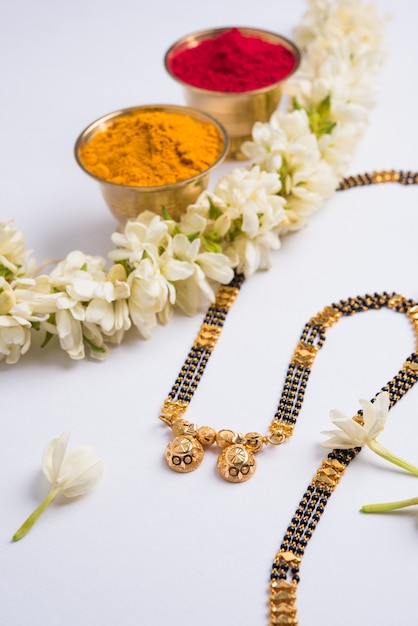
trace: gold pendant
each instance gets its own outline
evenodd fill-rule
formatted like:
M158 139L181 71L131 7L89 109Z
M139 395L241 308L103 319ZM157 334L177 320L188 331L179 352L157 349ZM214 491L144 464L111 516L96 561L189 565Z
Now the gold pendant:
M173 440L167 445L164 456L168 467L174 471L181 473L191 472L198 468L204 457L204 445L210 446L215 443L222 449L218 457L217 468L219 475L228 482L239 483L247 481L254 473L256 468L255 453L261 450L266 441L259 433L253 432L244 435L240 433L224 429L217 432L212 428L207 426L199 427L181 417L173 420L170 425L175 436Z
M202 462L204 455L203 447L198 440L194 437L186 434L182 434L175 437L167 446L165 452L165 459L169 468L177 472L184 473L194 471Z
M238 483L247 481L254 474L256 467L256 462L253 452L247 448L243 443L233 443L223 449L218 458L217 465L217 469L220 476L229 482Z

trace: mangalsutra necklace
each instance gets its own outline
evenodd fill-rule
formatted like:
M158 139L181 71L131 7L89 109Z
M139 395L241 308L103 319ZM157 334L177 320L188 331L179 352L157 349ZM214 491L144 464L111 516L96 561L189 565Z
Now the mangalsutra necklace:
M276 412L264 435L257 432L242 433L228 429L216 430L209 426L199 426L184 417L214 348L221 334L227 315L235 300L244 281L244 275L236 274L230 285L219 287L214 304L210 305L191 349L167 398L162 406L160 418L172 429L175 438L166 446L165 459L169 469L182 473L193 471L201 464L204 456L204 446L217 445L220 450L217 465L218 474L227 481L235 483L247 481L254 473L256 466L255 455L266 445L280 445L292 436L301 407L312 366L318 352L324 344L327 329L341 319L362 312L386 308L405 314L412 323L416 340L415 351L408 356L395 376L380 391L388 391L390 409L418 380L418 302L395 293L376 293L345 299L324 308L308 321L304 328L290 361ZM287 530L273 563L270 586L270 626L286 624L297 626L296 607L296 591L299 580L299 568L303 554L329 499L349 464L362 449L358 447L347 450L333 450L322 462L303 496ZM387 182L396 182L406 185L418 183L418 173L391 170L348 177L342 180L338 190L344 190L359 186ZM362 422L362 414L360 410L352 419Z
M325 339L324 331L344 314L351 314L360 310L390 306L381 295L382 304L377 295L363 298L365 308L351 307L351 300L328 307L322 311L306 325L290 361L283 390L278 407L267 433L251 432L245 434L225 428L218 431L209 426L198 426L184 417L213 350L221 334L226 317L234 302L244 281L243 274L236 274L231 283L218 289L215 301L208 309L193 345L162 408L160 418L173 430L174 438L166 447L165 458L170 469L182 473L194 471L202 462L204 455L204 446L217 445L220 449L217 465L218 474L226 480L235 483L247 481L255 472L256 464L255 455L266 445L280 445L292 436L296 422L303 400L305 390L314 360ZM340 184L339 190L366 185L387 182L396 182L406 185L418 183L418 173L391 170L353 176L343 179Z

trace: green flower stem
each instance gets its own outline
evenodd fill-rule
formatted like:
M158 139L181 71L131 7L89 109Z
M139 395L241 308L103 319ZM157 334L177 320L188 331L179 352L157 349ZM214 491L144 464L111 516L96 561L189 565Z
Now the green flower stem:
M26 535L40 516L54 500L58 494L59 490L55 488L51 489L51 490L43 501L33 512L16 532L13 536L13 541L17 541Z
M370 439L367 444L370 449L383 458L392 463L400 467L417 476L418 476L418 467L413 465L394 455L377 441L376 439Z
M415 505L418 505L418 497L392 502L365 505L361 507L360 511L368 513L380 513Z

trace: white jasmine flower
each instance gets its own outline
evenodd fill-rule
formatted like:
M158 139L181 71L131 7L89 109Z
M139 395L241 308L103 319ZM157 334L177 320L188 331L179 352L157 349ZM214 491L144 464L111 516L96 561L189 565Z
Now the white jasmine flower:
M337 410L330 411L330 416L333 423L339 430L324 431L322 434L330 435L330 439L321 444L323 447L331 449L350 449L356 447L360 447L367 446L378 455L418 476L418 468L395 456L380 444L376 439L378 435L382 432L386 423L389 407L389 393L385 391L378 393L373 403L367 400L359 400L363 410L362 417L362 424L355 419L349 417Z
M66 290L68 294L74 301L85 302L85 321L99 325L102 331L108 335L112 335L115 330L115 311L114 304L119 301L126 301L130 294L130 289L126 279L126 272L125 274L125 280L117 280L113 282L107 279L99 281L94 280L87 275L67 286Z
M32 322L39 321L46 318L34 314L29 303L24 300L18 301L17 294L10 284L4 278L0 276L0 360L5 359L7 364L14 364L19 360L20 356L26 353L30 346L31 342L31 332Z
M169 242L168 225L161 217L149 211L145 211L139 215L135 221L128 221L125 226L123 233L114 233L112 236L112 242L118 247L109 253L109 258L116 262L126 261L133 268L137 267L143 258L145 253L150 257L154 259L158 259L160 248L165 249Z
M130 295L130 288L126 281L127 280L126 271L122 265L116 263L109 271L107 275L107 281L113 285L113 289L111 293L111 300L101 300L96 297L91 300L88 305L86 311L86 320L84 324L85 328L94 324L99 325L106 338L113 343L120 343L126 331L130 329L132 325L129 314L128 299Z
M372 5L364 5L357 0L348 0L336 3L321 0L312 3L295 35L298 44L304 51L299 69L286 83L285 90L288 97L297 99L298 105L318 116L323 98L328 97L330 101L330 108L322 125L322 134L318 136L322 156L329 164L337 177L343 176L347 170L355 146L368 124L369 112L377 100L377 74L386 55L386 17L380 18Z
M388 17L381 17L377 12L374 4L364 4L359 0L348 0L337 2L333 0L308 0L308 9L303 17L301 24L295 29L294 34L299 46L306 49L320 38L328 39L335 38L342 42L349 39L358 45L362 44L368 48L372 57L378 55L386 45L386 36L385 27Z
M91 257L77 251L72 253L51 272L49 279L54 290L59 291L56 303L55 328L51 322L46 329L53 334L57 334L62 348L74 359L85 358L84 341L89 345L91 356L103 359L107 354L103 336L117 342L121 340L125 331L131 326L127 301L130 295L130 288L126 279L126 272L123 266L119 264L110 269L109 274L105 274L105 261L100 257Z
M285 199L285 217L279 226L278 232L282 234L290 230L295 230L306 224L306 217L319 208L323 203L335 190L338 184L337 179L327 162L322 159L315 134L311 132L308 116L305 110L296 110L289 113L283 113L278 110L271 117L269 122L263 123L256 123L253 128L253 142L245 142L241 150L250 158L256 159L260 167L270 171L274 168L281 182L279 194Z
M42 461L42 470L52 487L45 499L29 517L13 536L14 541L21 539L32 527L39 517L52 502L60 495L70 498L86 494L94 488L102 477L104 468L103 461L97 460L91 447L87 445L81 445L67 452L67 447L70 433L66 430L60 437L52 440L44 450Z
M198 236L203 235L207 227L209 219L209 203L203 201L203 199L207 197L207 192L204 192L205 194L198 203L188 206L186 212L182 217L178 226L179 231L187 236L196 235Z
M25 354L29 348L31 343L31 334L30 330L31 326L30 322L26 319L13 315L0 315L0 360L5 359L7 364L13 364L17 363L21 355Z
M342 178L348 170L352 160L352 156L355 144L353 146L353 138L354 134L351 130L349 126L343 127L337 124L334 129L329 133L322 135L318 140L318 144L322 158L327 162L333 173L338 179Z
M136 268L129 275L127 280L130 287L131 293L128 303L130 315L133 323L144 338L150 338L152 329L157 325L158 319L165 322L171 318L173 306L176 299L176 294L174 286L164 277L159 268L158 264L149 258L143 258Z
M177 233L185 234L191 241L195 238L199 238L201 243L201 248L209 252L222 252L222 246L223 242L227 237L231 227L232 219L238 216L240 212L234 211L233 207L229 207L222 199L211 192L205 190L199 197L196 203L187 207L186 212L178 224Z
M269 172L278 172L282 165L282 155L287 147L287 139L284 131L278 122L277 116L273 115L268 122L255 122L252 129L252 141L248 141L244 142L241 148L242 152L254 163Z
M190 315L195 314L202 304L202 300L207 304L214 301L215 294L209 280L225 284L231 281L233 277L233 272L229 260L224 254L211 252L202 252L200 239L195 239L191 242L185 235L180 233L173 237L173 253L176 258L184 262L188 269L188 275L181 279L176 281L176 304L185 312Z
M55 318L55 325L45 325L47 329L53 334L57 334L61 348L74 360L82 359L85 355L85 351L83 339L83 331L81 321L75 317L77 310L84 320L84 311L82 307L78 306L71 309L72 310L65 309L57 311Z
M9 219L4 220L0 220L0 268L4 268L13 275L17 273L19 269L27 263L27 255L25 251L26 244L23 236L13 225L13 220Z
M56 293L53 290L48 276L43 275L35 278L24 277L16 279L12 283L13 292L16 299L16 304L20 309L21 313L24 309L28 317L31 321L42 321L57 310L57 302L60 296Z
M59 263L49 275L49 280L55 289L65 290L67 285L72 283L78 279L83 280L90 278L101 281L105 276L105 260L99 256L93 256L87 255L80 251L72 251L65 259Z
M280 243L277 233L281 224L286 222L284 207L285 201L279 194L281 187L280 180L276 172L267 172L262 170L259 165L255 165L250 169L236 169L217 184L214 191L214 203L221 214L227 215L229 220L224 223L229 227L223 238L223 251L229 258L233 267L247 276L252 274L259 269L267 269L271 265L270 251L280 247Z

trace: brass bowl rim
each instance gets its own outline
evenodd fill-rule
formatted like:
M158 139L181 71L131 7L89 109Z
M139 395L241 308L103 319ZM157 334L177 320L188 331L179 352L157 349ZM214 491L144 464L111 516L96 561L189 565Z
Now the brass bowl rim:
M183 105L167 104L144 104L123 108L104 115L91 122L79 135L74 146L74 154L76 161L82 170L99 183L109 185L116 188L134 190L143 193L161 192L182 187L200 178L209 174L219 165L225 160L230 148L230 140L226 130L222 124L210 114L193 107ZM220 133L223 141L223 146L221 152L217 158L209 167L189 178L172 183L161 185L148 186L130 185L112 182L99 177L92 173L85 167L80 158L79 153L80 146L86 139L90 135L97 131L105 129L107 125L117 118L137 112L138 111L163 111L183 114L197 120L205 121L214 125Z
M191 32L177 40L169 47L164 56L164 65L166 70L171 77L180 84L189 89L204 94L215 94L220 96L237 97L244 97L253 94L263 93L270 90L286 80L298 70L301 60L301 52L297 45L290 39L278 33L257 27L237 26L225 26ZM245 35L267 35L277 40L277 43L281 43L293 53L295 57L295 65L291 72L281 79L264 87L245 91L235 92L229 92L206 89L192 85L178 77L173 72L170 67L169 62L177 49L184 50L196 46L203 41L213 38L232 29L237 29ZM192 46L187 44L190 39L197 44Z

